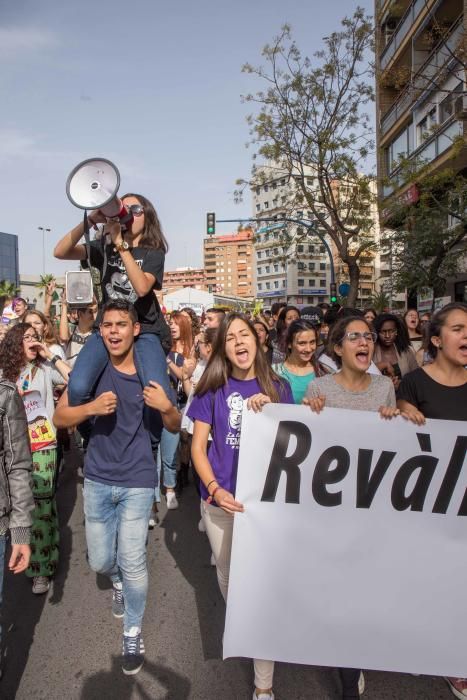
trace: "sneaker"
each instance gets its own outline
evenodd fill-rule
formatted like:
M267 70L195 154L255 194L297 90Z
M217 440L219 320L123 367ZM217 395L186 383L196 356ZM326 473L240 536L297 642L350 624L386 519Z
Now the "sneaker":
M268 692L264 693L263 692L258 695L256 691L257 690L254 690L253 695L253 700L274 700L274 693L271 691L269 694Z
M144 655L145 651L141 633L137 627L130 628L129 634L123 633L123 640L122 670L125 675L136 675L143 665L144 661Z
M33 578L32 592L35 594L43 594L49 591L50 586L50 582L48 577L44 576L38 576Z
M444 677L451 691L455 696L461 700L465 700L467 697L467 678L462 678Z
M365 680L363 672L361 670L358 682L358 691L360 696L363 695L363 694L365 690Z
M155 528L156 523L154 515L151 515L148 522L148 528L152 530L153 529Z
M205 524L203 518L201 518L198 524L198 530L201 532L206 532L206 529Z
M174 491L167 491L166 494L167 509L177 509L179 505L178 502L176 495Z
M112 597L112 615L118 619L123 618L124 614L124 605L123 590L113 586Z

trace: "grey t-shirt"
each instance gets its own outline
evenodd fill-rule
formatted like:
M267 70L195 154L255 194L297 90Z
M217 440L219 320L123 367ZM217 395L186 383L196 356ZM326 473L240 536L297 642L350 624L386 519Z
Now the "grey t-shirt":
M370 374L371 382L366 390L359 392L349 391L336 382L336 374L329 374L313 380L307 388L306 397L311 398L322 396L326 399L325 406L333 408L353 409L357 410L378 411L381 406L395 407L396 403L395 390L392 382L389 378L382 375L376 375Z

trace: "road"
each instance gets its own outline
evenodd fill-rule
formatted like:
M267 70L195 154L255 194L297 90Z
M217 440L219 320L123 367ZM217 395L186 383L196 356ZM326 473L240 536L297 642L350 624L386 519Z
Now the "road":
M58 503L61 526L61 563L53 587L47 596L33 596L27 578L7 575L3 613L5 649L4 676L0 683L1 700L212 700L250 700L252 692L252 663L248 660L231 659L224 662L221 657L224 607L217 585L214 567L210 567L210 552L206 536L198 531L199 506L193 485L184 491L178 511L167 511L161 506L160 523L150 534L148 550L150 586L144 625L146 664L137 676L125 677L120 670L121 622L110 615L111 593L107 581L91 572L87 565L81 494L82 480L78 473L79 453L68 453L58 490ZM276 700L338 700L340 696L337 674L333 669L277 664L275 676ZM452 700L453 696L442 679L367 671L365 700Z

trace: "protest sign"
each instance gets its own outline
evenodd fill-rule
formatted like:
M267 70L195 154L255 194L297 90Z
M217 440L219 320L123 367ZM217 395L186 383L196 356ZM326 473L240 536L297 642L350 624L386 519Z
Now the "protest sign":
M327 408L318 416L304 406L267 405L259 415L245 410L243 416L236 497L246 508L235 519L223 657L240 656L300 663L455 676L467 676L467 608L465 601L467 521L466 466L467 430L464 422L427 420L426 425L416 426L399 417L385 422L375 413Z

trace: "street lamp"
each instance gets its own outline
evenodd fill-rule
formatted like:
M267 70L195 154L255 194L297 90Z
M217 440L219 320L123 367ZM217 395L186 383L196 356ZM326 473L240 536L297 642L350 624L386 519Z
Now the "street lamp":
M45 275L45 232L50 233L52 229L39 226L38 225L38 230L42 231L42 263L43 275Z

